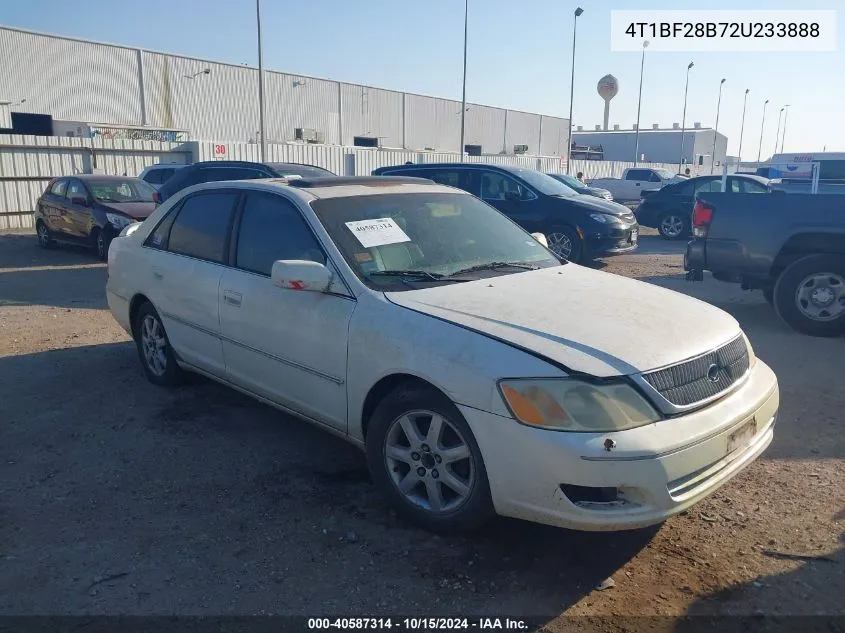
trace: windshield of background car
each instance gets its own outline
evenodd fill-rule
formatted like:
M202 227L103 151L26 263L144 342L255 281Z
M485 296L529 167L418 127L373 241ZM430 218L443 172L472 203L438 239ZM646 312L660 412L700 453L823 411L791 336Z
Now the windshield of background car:
M660 178L665 180L673 178L674 176L672 173L667 170L663 169L655 169L654 171L658 174Z
M549 174L550 177L564 184L576 192L586 191L587 187L576 178L565 174Z
M86 183L94 198L99 202L112 203L147 202L152 202L154 190L150 185L140 179L126 180L88 180Z
M310 202L312 208L350 267L365 284L376 290L404 290L450 283L450 275L464 279L523 272L527 269L560 266L562 262L526 232L492 207L471 195L448 193L407 193L321 199ZM378 274L384 271L416 271L419 283L413 283L414 276ZM465 274L460 272L467 268L496 264L492 270ZM510 268L500 264L520 264Z
M508 172L520 178L533 187L545 195L553 196L570 197L578 195L574 190L558 180L544 173L530 169L520 169L510 169Z

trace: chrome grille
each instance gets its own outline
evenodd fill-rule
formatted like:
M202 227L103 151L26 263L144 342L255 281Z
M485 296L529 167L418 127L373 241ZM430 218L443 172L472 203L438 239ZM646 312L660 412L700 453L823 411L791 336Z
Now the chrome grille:
M688 406L711 398L727 390L747 373L750 361L744 338L740 336L716 350L682 363L642 375L643 379L669 402L676 406Z

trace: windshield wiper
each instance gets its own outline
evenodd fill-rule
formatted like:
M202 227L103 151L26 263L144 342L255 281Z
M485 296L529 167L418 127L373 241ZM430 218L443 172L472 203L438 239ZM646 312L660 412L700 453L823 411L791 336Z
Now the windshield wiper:
M493 262L491 263L477 265L455 271L449 276L464 274L478 271L489 270L494 270L502 268L516 268L528 270L536 270L540 268L537 266L523 262Z
M422 282L456 282L473 281L469 279L454 279L451 275L447 278L445 275L422 270L379 270L366 273L369 276L395 276L400 278L403 282L409 278L413 278L413 281Z

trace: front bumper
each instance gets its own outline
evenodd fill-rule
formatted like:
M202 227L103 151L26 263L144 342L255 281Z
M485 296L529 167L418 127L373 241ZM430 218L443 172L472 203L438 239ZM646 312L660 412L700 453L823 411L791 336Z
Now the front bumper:
M592 232L584 231L584 242L587 253L591 256L603 256L621 254L631 252L637 249L639 233L639 224L632 224L609 229L602 232Z
M770 368L758 360L746 382L736 391L704 409L628 431L601 434L556 432L524 426L511 419L461 406L461 410L473 431L482 453L496 510L499 514L561 527L592 531L609 531L640 528L662 522L705 498L756 459L770 444L779 403L779 391L776 377ZM561 484L597 488L617 488L620 499L607 503L574 503L562 491ZM603 447L607 438L615 441L615 449L609 452ZM754 434L747 425L754 420Z

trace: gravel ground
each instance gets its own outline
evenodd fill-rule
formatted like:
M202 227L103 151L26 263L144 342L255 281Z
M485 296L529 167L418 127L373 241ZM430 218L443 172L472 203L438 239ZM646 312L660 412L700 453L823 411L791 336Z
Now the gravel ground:
M144 379L132 343L110 316L104 299L105 269L90 253L76 249L39 250L33 235L0 235L0 614L359 614L501 614L541 617L551 631L573 630L568 615L795 614L845 614L845 441L843 437L845 339L824 340L800 336L782 325L761 296L718 281L684 282L680 244L664 242L647 229L637 253L595 262L607 272L639 278L702 298L730 312L740 321L760 357L772 366L780 378L782 406L774 443L760 460L706 501L657 528L616 534L585 534L502 519L473 539L436 537L400 522L371 488L362 454L342 441L201 378L173 392L152 386ZM616 585L601 591L595 588L610 577Z

